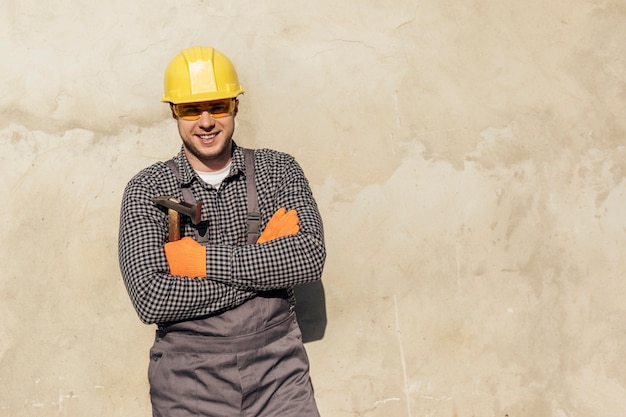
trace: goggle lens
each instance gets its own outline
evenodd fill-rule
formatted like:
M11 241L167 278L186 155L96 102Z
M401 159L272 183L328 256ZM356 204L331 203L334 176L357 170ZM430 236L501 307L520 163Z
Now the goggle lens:
M219 100L206 102L173 104L174 113L181 119L191 121L197 120L201 118L203 112L207 111L212 118L221 118L233 115L235 107L235 99L226 99L224 100Z

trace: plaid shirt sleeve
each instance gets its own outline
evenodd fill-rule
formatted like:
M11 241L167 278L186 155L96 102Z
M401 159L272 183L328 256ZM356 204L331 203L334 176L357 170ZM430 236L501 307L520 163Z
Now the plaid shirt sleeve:
M159 162L137 174L128 184L124 193L120 218L119 255L121 272L132 302L143 323L158 323L191 319L213 314L235 307L255 296L257 292L276 289L287 289L291 295L293 285L320 279L325 259L325 251L321 218L304 174L297 162L287 154L269 150L257 150L255 159L256 181L263 227L278 208L296 209L300 219L300 231L297 235L284 237L258 245L246 245L245 171L242 150L235 145L231 173L219 191L202 182L193 172L182 151L175 160L179 163L184 182L190 182L195 198L203 203L202 216L208 226L207 263L207 279L194 279L170 275L163 248L167 240L167 215L150 200L157 195L171 195L181 198L179 184L164 163ZM191 224L187 222L183 227L183 235L192 236Z
M283 237L258 245L234 246L211 245L207 246L207 270L211 278L218 282L227 283L243 290L265 291L279 289L290 289L296 285L317 280L321 277L326 255L321 217L307 180L299 164L290 155L266 149L256 150L256 178L262 221L262 225L266 225L270 218L278 208L284 207L288 210L295 209L298 213L300 230L298 234Z
M178 195L178 186L168 168L162 163L158 163L141 172L130 181L125 190L121 207L119 242L119 258L121 272L132 302L141 321L147 324L183 320L215 313L239 305L256 294L251 291L243 291L227 284L205 279L193 279L170 275L163 247L167 239L167 218L150 200L157 195Z

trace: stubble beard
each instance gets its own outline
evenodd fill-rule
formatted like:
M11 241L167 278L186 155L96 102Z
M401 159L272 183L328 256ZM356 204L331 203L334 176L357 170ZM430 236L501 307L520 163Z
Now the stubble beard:
M183 143L185 150L200 162L208 166L215 162L220 160L227 161L232 157L232 137L229 137L228 139L215 148L211 148L211 153L205 153L194 144L185 142Z

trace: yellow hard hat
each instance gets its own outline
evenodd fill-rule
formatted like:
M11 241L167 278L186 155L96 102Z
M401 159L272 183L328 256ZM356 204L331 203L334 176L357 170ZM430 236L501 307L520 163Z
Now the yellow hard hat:
M183 50L172 59L165 70L163 102L169 102L173 104L207 101L236 97L244 92L243 88L239 83L235 68L229 59L223 54L211 47L194 46Z

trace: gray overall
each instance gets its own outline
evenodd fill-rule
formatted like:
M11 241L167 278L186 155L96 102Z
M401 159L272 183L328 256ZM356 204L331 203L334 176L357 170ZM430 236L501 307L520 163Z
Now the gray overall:
M211 317L159 326L150 354L151 358L148 373L153 417L183 417L200 416L223 417L319 417L310 380L308 361L295 315L291 310L285 291L264 292L240 306ZM259 219L257 195L254 180L254 152L246 148L245 152L248 210L248 244L255 244L259 231ZM195 201L190 189L182 188L183 196L190 204ZM168 161L175 174L179 175L175 165Z

